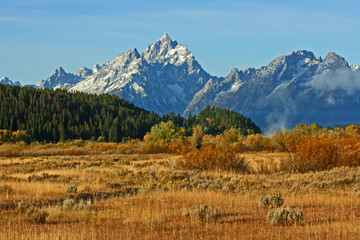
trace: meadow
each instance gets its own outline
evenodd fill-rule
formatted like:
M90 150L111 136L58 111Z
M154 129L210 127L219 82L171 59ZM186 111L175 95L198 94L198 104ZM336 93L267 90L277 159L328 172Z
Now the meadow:
M204 137L200 150L184 150L182 146L170 143L165 153L151 153L145 141L131 141L127 143L101 143L80 141L73 141L69 143L24 145L18 144L4 144L0 146L0 239L181 239L358 239L360 235L360 166L347 164L322 168L320 170L290 171L281 163L289 163L295 157L291 152L272 148L265 144L256 144L250 139L242 145L235 144L233 148L208 148L209 153L202 154L201 149L212 145L220 138ZM258 201L265 196L277 196L283 199L283 205L302 212L303 220L294 224L284 224L274 225L267 221L267 215L271 208L261 206ZM228 160L236 159L234 167L226 168L201 165L201 159L206 157L209 162L215 154L217 159L223 159L221 164L225 164ZM206 218L199 214L199 206L206 206L212 210ZM190 154L192 159L199 159L199 165L185 164ZM259 137L262 143L269 143L266 139ZM189 139L189 145L194 144L194 139Z

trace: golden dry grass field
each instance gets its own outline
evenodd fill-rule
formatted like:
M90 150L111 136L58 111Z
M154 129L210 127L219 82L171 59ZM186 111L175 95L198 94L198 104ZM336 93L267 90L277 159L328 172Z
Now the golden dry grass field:
M360 239L360 167L338 168L326 171L292 174L270 170L283 158L289 157L286 153L246 153L242 154L255 171L246 174L218 171L181 170L177 167L176 162L179 156L166 154L141 154L118 147L114 147L100 151L85 149L60 150L53 146L47 149L24 150L20 154L4 148L0 162L0 240L25 239L159 239L342 239ZM301 209L305 222L292 226L272 226L266 220L268 210L259 206L259 197L274 194L283 197L285 206ZM219 217L212 221L202 221L196 216L187 214L193 207L207 203L215 206L220 212ZM45 222L38 222L34 216L20 209L21 202L30 203L36 211L44 211L48 213ZM68 186L76 186L76 193Z

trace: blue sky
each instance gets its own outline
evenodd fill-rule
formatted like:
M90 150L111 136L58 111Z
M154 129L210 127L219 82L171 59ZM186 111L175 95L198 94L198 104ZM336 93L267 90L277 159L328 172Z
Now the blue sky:
M259 67L267 64L276 57L301 49L313 51L315 55L325 57L328 52L334 51L344 57L349 63L360 65L360 0L317 0L287 1L275 0L271 1L199 0L166 1L162 0L134 0L130 1L114 0L95 1L91 0L1 0L0 7L0 77L6 76L15 81L19 81L23 84L36 83L50 76L58 66L62 66L66 71L75 73L82 66L91 67L98 63L110 61L116 56L135 47L142 53L149 44L158 40L166 31L172 39L185 44L205 70L213 75L226 76L232 68Z

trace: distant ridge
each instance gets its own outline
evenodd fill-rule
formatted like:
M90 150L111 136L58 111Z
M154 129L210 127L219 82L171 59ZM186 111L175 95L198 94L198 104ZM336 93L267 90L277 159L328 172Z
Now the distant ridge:
M9 78L5 77L2 77L0 80L0 84L8 84L12 86L21 86L21 83L19 81L15 82L12 82Z

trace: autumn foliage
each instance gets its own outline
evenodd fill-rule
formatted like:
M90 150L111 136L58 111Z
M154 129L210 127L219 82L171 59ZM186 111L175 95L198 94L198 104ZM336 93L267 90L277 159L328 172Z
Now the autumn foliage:
M28 143L31 139L30 135L24 130L13 131L7 130L0 130L0 144L7 143L14 143L22 141L26 143Z
M349 126L345 130L341 129L330 130L318 127L318 125L312 125L308 126L303 124L290 131L285 131L277 133L274 136L279 146L290 153L290 157L288 161L283 162L281 167L283 170L301 172L326 170L334 167L349 166L360 166L360 136L358 133L358 127L354 125Z
M144 140L140 150L142 154L143 153L177 153L181 152L182 146L182 142L185 136L183 130L178 127L171 121L166 122L162 122L153 126L150 131L144 136Z
M335 143L335 141L329 138L322 138L314 136L302 136L296 144L295 149L296 149L294 158L296 162L295 170L302 172L313 170L323 170L332 168L339 165L339 150Z
M236 155L234 151L230 148L219 145L207 145L198 149L194 149L189 152L183 154L177 163L180 168L187 169L212 170L224 170L238 172L249 172L250 168L245 161L244 157L240 157Z

